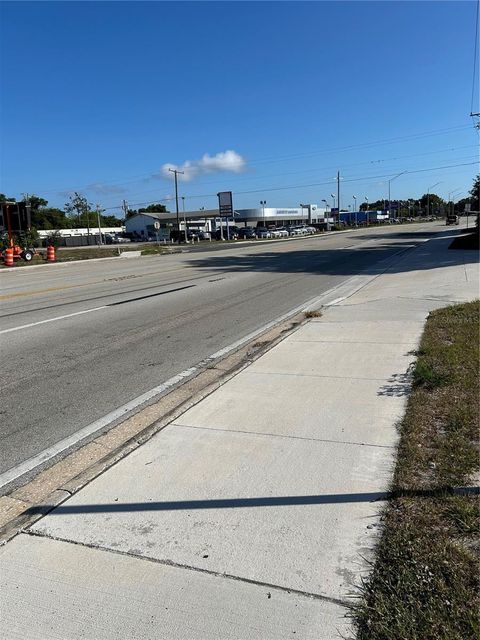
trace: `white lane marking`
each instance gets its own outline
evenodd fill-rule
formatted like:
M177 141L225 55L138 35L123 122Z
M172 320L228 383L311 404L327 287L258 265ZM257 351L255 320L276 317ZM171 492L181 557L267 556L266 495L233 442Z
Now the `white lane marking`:
M108 308L108 305L102 306L73 313L60 316L19 326L3 330L0 331L0 335L32 327L39 325L56 321L80 315L85 314L104 309Z
M344 296L337 298L330 302L325 305L326 306L333 306L346 299L347 296Z
M78 431L47 449L5 472L0 475L0 487L5 485L23 475L74 445L78 442L106 426L171 387L197 371L197 367L192 367L171 378L164 383L150 390Z
M207 365L231 352L236 350L245 343L292 316L303 311L307 307L316 304L327 294L323 294L303 304L284 314L224 348L207 357L195 366L187 369L158 386L151 389L111 412L43 451L0 475L0 487L5 486L14 480L31 471L36 467L46 462L96 432L147 402L198 371Z
M205 366L239 348L245 343L298 313L307 311L312 307L316 307L337 289L354 285L349 293L342 298L344 299L355 293L369 282L377 278L382 273L365 276L365 281L358 285L358 275L353 276L335 286L318 296L298 306L208 357L203 360L195 366L183 371L160 385L144 393L122 406L81 429L75 433L20 464L0 474L0 488L25 474L69 448L133 410L195 373ZM405 252L404 248L384 260L380 261L377 266L383 263L390 263L394 257ZM390 268L385 264L385 271Z

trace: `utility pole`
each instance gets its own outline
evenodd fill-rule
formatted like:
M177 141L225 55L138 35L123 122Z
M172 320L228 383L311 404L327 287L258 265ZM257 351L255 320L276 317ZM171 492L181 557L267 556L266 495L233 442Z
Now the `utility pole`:
M338 226L340 226L340 171L337 171L337 197L338 217Z
M169 168L168 170L173 173L174 173L175 185L176 214L177 234L177 241L180 245L180 230L179 213L178 190L178 182L177 175L185 173L176 169Z
M354 194L352 197L354 201L354 205L355 221L355 227L357 227L358 226L357 221L357 206L356 204L357 198Z
M122 205L122 209L124 213L124 221L126 222L128 211L128 204L126 200L124 198Z
M100 209L99 204L96 205L97 221L99 232L99 244L101 245L103 244L102 233L100 218Z

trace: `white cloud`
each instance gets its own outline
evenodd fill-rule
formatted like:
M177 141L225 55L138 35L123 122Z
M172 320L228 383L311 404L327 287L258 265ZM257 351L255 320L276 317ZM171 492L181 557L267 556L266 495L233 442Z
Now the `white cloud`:
M213 156L205 153L200 160L191 161L187 160L181 165L177 165L169 163L164 164L161 169L161 175L166 178L172 178L172 170L176 169L184 173L179 175L179 180L189 181L200 175L209 173L226 171L227 172L240 173L246 168L246 160L239 154L232 150L222 151Z

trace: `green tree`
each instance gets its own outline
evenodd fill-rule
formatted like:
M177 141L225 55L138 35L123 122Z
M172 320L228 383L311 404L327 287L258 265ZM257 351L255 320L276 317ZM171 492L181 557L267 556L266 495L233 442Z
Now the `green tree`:
M31 225L32 229L54 229L67 228L71 225L63 210L56 208L48 207L48 201L34 194L25 197L21 202L30 207Z
M104 216L106 215L101 215L101 222L102 226L107 227L118 227L122 225L122 221L114 216L112 215Z
M166 207L162 204L153 203L147 206L148 207L138 209L138 213L166 213L167 211Z
M92 217L92 205L88 203L87 198L77 192L76 192L69 197L69 201L65 205L65 211L70 219L77 224L77 227L82 227L86 226L89 230Z
M480 196L480 173L475 177L471 191L469 192L471 197L470 198L471 210L477 212L480 210L479 206Z
M7 197L5 194L1 193L0 194L0 203L7 202L16 202L16 199L14 198Z

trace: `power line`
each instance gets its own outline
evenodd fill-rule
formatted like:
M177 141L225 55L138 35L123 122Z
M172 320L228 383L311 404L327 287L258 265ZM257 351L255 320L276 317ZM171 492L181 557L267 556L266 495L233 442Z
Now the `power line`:
M249 166L254 166L258 164L268 164L290 159L296 159L329 153L342 152L363 148L368 148L377 146L381 146L428 137L447 134L453 132L470 129L470 126L462 125L452 127L428 131L376 141L360 143L343 147L336 147L313 151L282 156L269 157L262 159L248 161ZM46 194L54 192L69 191L78 191L90 189L96 184L125 184L132 178L141 178L150 177L159 172L157 168L147 173L128 177L121 179L115 179L101 180L87 184L81 187L69 188L63 187L37 190L42 193Z
M365 166L406 159L414 157L415 158L443 153L449 153L453 151L471 148L477 149L478 145L467 145L445 149L426 152L418 154L411 154L389 158L385 158L376 160L372 160L355 163L342 164L342 169L353 167ZM336 165L311 168L298 171L283 172L259 176L251 175L240 177L232 176L228 179L237 183L242 181L263 180L267 178L292 175L297 175L322 171L336 170ZM129 194L130 197L139 196L150 193L158 193L158 189L151 189L149 190L143 190L139 192ZM218 185L218 179L213 181L200 182L196 182L196 186L214 184ZM460 160L469 159L473 156L451 159L454 161Z
M478 40L479 18L480 4L480 0L477 0L476 15L475 37L474 46L473 72L472 86L471 105L471 109L470 116L479 116L480 113L474 113L474 103L475 89L477 77L477 62Z
M450 132L469 129L471 127L464 125L460 125L453 127L414 134L391 138L379 141L369 142L356 144L343 147L339 147L285 156L276 156L271 159L252 161L248 164L253 165L274 162L278 162L287 159L292 159L312 156L321 154L347 151L375 146L381 146L391 144L438 135L442 135Z
M299 184L277 187L265 187L253 190L235 191L233 195L243 195L257 193L279 191L291 189L306 188L331 185L336 183L338 178L334 177L323 182L318 182L306 184ZM421 173L432 171L437 171L459 167L471 166L477 164L477 162L468 162L441 166L409 170L404 171L406 175ZM367 181L383 178L391 178L394 174L389 173L371 176L365 176L350 178L343 178L343 183ZM216 193L208 194L195 194L187 196L188 199L193 199L215 197ZM132 207L138 206L142 206L149 203L148 201L131 204ZM172 200L172 198L155 199L156 202L164 202ZM106 208L106 210L114 210L121 207L118 206Z

